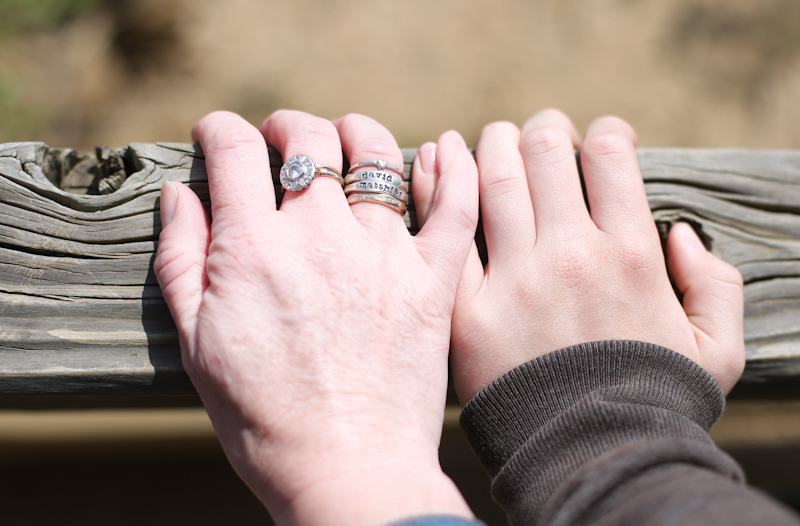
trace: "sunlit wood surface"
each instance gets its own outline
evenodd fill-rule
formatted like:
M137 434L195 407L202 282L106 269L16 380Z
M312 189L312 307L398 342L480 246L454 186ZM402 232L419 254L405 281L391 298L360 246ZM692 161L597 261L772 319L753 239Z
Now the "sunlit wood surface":
M0 144L0 407L60 406L181 405L197 403L196 395L181 366L175 329L151 269L160 225L158 195L163 180L188 183L208 206L208 188L202 153L190 144L135 144L117 150L103 149L90 153L51 148L39 143ZM663 233L676 221L689 221L698 229L715 254L739 268L745 278L745 331L748 359L744 382L780 383L800 373L800 151L640 149L639 158L653 214ZM406 221L413 233L417 228L412 201ZM282 160L273 150L271 156L274 178ZM404 150L407 173L415 150Z

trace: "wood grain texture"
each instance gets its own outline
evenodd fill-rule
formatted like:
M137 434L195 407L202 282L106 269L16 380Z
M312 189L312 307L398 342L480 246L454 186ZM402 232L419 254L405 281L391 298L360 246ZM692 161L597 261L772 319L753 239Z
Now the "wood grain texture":
M202 152L190 144L134 144L117 150L99 149L93 154L50 148L40 143L0 144L0 407L28 406L31 400L58 400L79 405L103 405L104 400L148 400L153 404L196 402L196 394L181 365L176 331L153 274L152 265L159 229L159 190L166 179L190 185L208 207L208 188ZM677 220L689 220L704 233L714 253L739 268L745 278L745 330L748 358L745 381L778 381L800 376L800 151L639 149L639 158L654 216L664 230ZM412 232L417 230L412 197L406 221ZM273 176L276 180L281 157L272 150ZM407 173L416 150L406 149L404 153Z
M745 335L748 363L744 379L751 381L800 375L800 151L719 150L674 150L652 149L638 152L651 208L657 221L673 222L680 219L696 222L710 240L713 253L740 269L745 282Z

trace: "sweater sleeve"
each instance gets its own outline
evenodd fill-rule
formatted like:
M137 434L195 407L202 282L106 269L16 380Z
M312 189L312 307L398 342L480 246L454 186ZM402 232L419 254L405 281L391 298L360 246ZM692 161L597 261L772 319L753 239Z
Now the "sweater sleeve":
M389 526L486 526L484 523L476 519L468 519L460 517L444 515L426 515L399 520L388 525Z
M507 512L511 524L661 525L752 524L800 524L792 512L747 486L738 464L716 447L707 432L724 410L724 394L711 376L693 361L668 349L651 344L629 341L606 341L578 345L553 352L514 369L485 388L464 407L461 424L480 459L493 478L492 495Z

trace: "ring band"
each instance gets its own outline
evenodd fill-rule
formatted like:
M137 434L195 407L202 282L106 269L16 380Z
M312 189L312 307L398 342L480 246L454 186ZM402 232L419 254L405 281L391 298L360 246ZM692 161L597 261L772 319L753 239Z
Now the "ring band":
M381 181L394 186L407 193L408 191L408 184L406 181L390 172L384 171L374 171L369 170L348 174L344 179L344 183L347 184L353 183L362 180L370 180Z
M320 177L327 177L332 178L338 181L343 188L345 184L343 177L340 172L331 167L325 166L315 166L315 176Z
M376 194L387 195L396 199L406 204L408 203L408 194L396 186L385 183L381 181L363 180L346 185L344 189L346 195L366 193L371 194Z
M359 202L366 202L373 203L385 206L397 212L402 216L406 213L407 208L406 204L391 196L384 194L352 194L347 196L348 205L352 205Z
M358 169L364 167L370 167L368 166L377 167L381 171L389 170L397 174L404 179L405 175L403 170L387 163L386 161L380 160L372 160L358 163L350 167L347 173L350 174L354 172Z
M344 181L340 172L331 167L325 166L316 166L311 158L301 154L293 156L284 163L280 171L280 181L283 188L289 191L299 191L308 187L316 176L330 177L335 179L344 185Z

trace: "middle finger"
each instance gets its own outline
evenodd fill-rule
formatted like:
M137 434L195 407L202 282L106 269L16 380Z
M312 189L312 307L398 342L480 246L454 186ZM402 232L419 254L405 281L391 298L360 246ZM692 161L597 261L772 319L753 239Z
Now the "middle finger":
M268 144L280 150L285 164L291 157L299 154L309 157L318 168L325 167L341 172L342 166L341 147L337 131L330 121L303 112L288 110L279 110L268 117L260 128ZM305 189L297 191L286 190L281 204L281 211L291 211L299 209L304 213L316 214L321 211L327 215L337 210L341 212L346 211L342 185L333 177L323 177L316 175Z
M520 148L527 173L534 213L537 239L549 232L563 232L570 227L590 223L589 216L584 200L574 151L579 145L579 136L571 122L564 114L555 110L544 110L527 121L523 128L520 143Z

